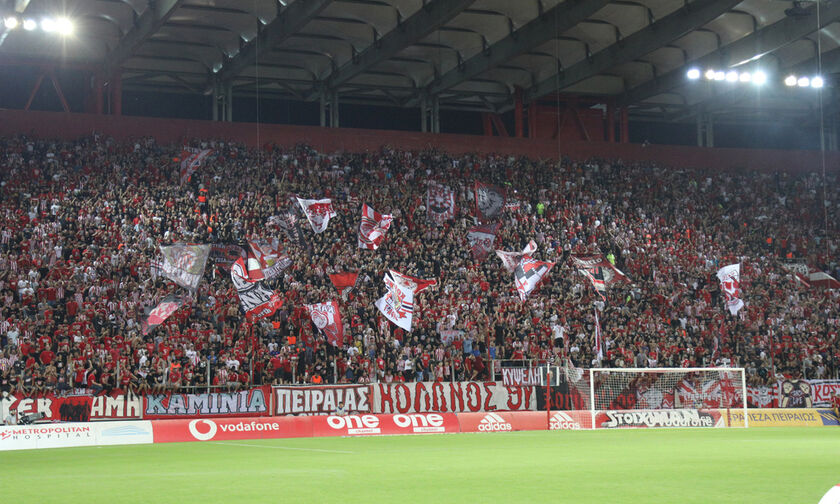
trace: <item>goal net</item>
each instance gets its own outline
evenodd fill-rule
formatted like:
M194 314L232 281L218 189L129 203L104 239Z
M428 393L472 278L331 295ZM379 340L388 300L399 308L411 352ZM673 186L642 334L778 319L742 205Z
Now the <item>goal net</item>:
M599 428L647 427L747 427L745 374L743 368L595 368L590 370L590 401L594 427Z

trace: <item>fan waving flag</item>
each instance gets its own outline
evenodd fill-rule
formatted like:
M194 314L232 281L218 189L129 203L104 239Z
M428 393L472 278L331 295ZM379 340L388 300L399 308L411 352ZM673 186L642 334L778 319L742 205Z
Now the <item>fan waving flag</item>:
M403 329L410 332L411 328L413 313L413 301L414 293L412 289L394 280L390 273L386 273L384 277L384 281L387 291L383 297L376 301L375 305L387 319Z
M195 291L203 275L210 252L211 245L197 245L176 244L176 245L159 247L163 258L159 265L160 273L180 286L191 291Z
M600 254L594 255L577 255L572 257L573 262L579 272L588 278L597 292L603 300L606 300L606 291L607 287L619 282L630 282L626 275L613 265Z
M395 281L406 287L411 289L414 294L418 294L423 291L437 284L436 279L422 279L402 274L394 270L388 270Z
M335 287L341 292L342 296L346 296L356 285L359 273L343 272L341 273L329 274L330 279Z
M271 279L279 275L292 264L291 259L282 252L282 246L277 238L270 240L249 240L248 242L251 252L248 256L248 265L249 275L251 279L260 279L260 276L265 279ZM259 275L251 275L252 267L252 261L256 263L256 268L259 272Z
M231 266L231 278L238 295L242 309L249 321L255 321L273 315L283 304L283 299L275 292L265 287L262 282L256 282L250 281L244 259L240 258Z
M717 276L720 280L721 288L725 296L725 303L731 314L736 315L740 309L745 305L741 298L742 294L740 284L740 263L726 266L722 268L717 272Z
M427 190L427 203L426 205L429 219L439 225L446 221L454 218L455 214L455 192L450 188L433 181L429 183Z
M555 263L538 261L526 255L517 266L514 271L516 288L522 301L525 301L532 291L534 291Z
M380 246L385 237L385 235L391 224L394 216L380 214L371 207L364 203L362 210L362 215L358 235L358 247L361 248L375 250Z
M324 232L327 228L330 218L335 217L337 215L330 199L313 200L297 198L297 200L308 220L314 232L317 234Z
M470 245L474 258L480 261L484 260L493 248L496 234L500 226L499 223L489 225L475 226L469 229L467 235L467 239Z
M182 185L188 181L192 175L214 151L210 149L206 149L195 152L183 151L181 155L180 176L180 182Z
M476 181L474 190L475 196L475 216L481 222L495 219L503 212L505 205L505 190L496 186Z
M337 302L332 301L327 303L320 303L309 305L304 305L309 314L312 321L321 333L322 332L326 337L328 342L334 346L339 346L344 339L344 330Z
M527 246L520 252L510 252L499 250L495 251L499 258L502 260L504 268L509 272L513 272L524 256L531 256L537 249L537 243L532 239Z
M141 324L142 334L145 336L153 329L164 322L170 316L181 307L188 303L190 299L185 296L170 294L159 303L156 307L149 311L146 317Z

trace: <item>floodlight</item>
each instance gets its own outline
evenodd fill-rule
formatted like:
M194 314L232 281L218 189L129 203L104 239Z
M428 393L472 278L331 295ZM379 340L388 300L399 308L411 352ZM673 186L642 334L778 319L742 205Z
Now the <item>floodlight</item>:
M44 18L41 22L41 27L43 31L48 33L53 32L57 30L57 26L55 21L51 18Z
M797 82L798 86L801 87L809 87L810 85L810 79L807 77L800 77Z
M818 76L816 76L811 79L811 87L814 88L822 88L824 84L822 77Z
M35 20L29 19L25 19L23 22L23 26L24 30L29 31L35 30L37 27L37 23Z
M786 86L787 86L791 87L796 85L797 83L797 79L795 75L790 75L786 77L784 82Z
M762 85L766 83L767 79L767 78L766 74L762 71L758 71L752 74L752 82L757 85Z
M5 19L4 22L5 27L9 30L13 30L14 29L18 26L19 22L17 18L13 16Z
M74 27L72 22L70 19L62 17L56 20L55 25L57 32L63 35L69 35L73 33Z
M692 68L687 71L687 78L691 80L696 80L700 78L700 70L696 68Z
M726 76L725 72L721 71L716 71L714 76L714 80L719 81L721 81L725 80Z
M705 74L705 78L708 80L714 80L716 72L712 69L708 69Z
M729 82L737 82L739 77L739 76L737 71L728 71L726 75L726 80Z

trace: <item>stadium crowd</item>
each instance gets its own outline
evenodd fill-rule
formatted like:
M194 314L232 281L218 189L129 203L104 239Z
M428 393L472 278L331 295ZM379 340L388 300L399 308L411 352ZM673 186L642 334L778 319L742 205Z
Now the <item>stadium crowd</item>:
M117 388L142 392L208 384L234 389L252 384L487 379L502 360L569 361L580 368L597 364L593 341L596 307L605 341L602 366L639 367L739 365L747 368L748 385L771 384L777 376L823 378L837 376L840 365L838 291L806 289L794 282L783 263L800 260L836 276L838 194L823 188L837 185L835 175L746 173L683 170L612 160L546 160L480 155L451 156L437 151L409 152L387 147L375 152L324 155L306 147L253 149L220 141L194 140L190 146L215 151L183 186L178 179L182 146L161 146L149 137L123 142L95 135L68 143L19 137L0 140L0 390L33 393L87 388L96 393ZM286 301L275 315L252 324L244 319L229 275L210 261L194 301L144 337L139 327L147 310L180 286L150 276L150 261L158 255L158 245L178 242L236 244L253 237L280 238L293 262L274 286ZM517 296L513 277L494 255L475 261L465 236L472 223L474 180L506 186L509 205L503 215L494 248L517 252L532 239L538 243L537 259L556 262L544 284L524 303ZM383 274L389 269L438 281L437 287L416 295L413 330L408 333L385 321L373 303L384 293ZM294 205L292 196L332 199L338 213L323 234L314 234L298 210L302 240L290 239L272 217ZM571 264L570 254L603 252L633 283L611 287L604 302ZM337 347L327 344L301 306L336 299L339 303L347 338ZM395 217L384 244L376 251L356 247L362 202ZM426 216L425 193L430 179L456 189L457 214L440 228ZM734 317L725 309L716 274L720 266L740 262L745 307ZM356 289L342 296L331 283L328 274L346 271L360 273Z

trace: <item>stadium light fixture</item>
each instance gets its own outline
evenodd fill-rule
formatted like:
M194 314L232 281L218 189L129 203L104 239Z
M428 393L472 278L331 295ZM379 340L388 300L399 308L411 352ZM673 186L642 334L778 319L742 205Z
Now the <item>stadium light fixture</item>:
M731 71L727 72L726 77L727 82L737 82L739 78L739 75L737 71Z
M824 82L821 76L816 76L811 79L811 87L817 89L822 88L824 84Z
M74 30L74 26L71 20L67 18L63 17L56 20L55 24L57 32L62 35L71 35Z
M17 18L13 16L5 18L4 23L4 25L8 30L12 30L18 27L19 22Z
M37 23L35 20L31 19L25 19L23 22L23 26L24 30L28 31L32 31L36 29L37 27Z
M792 75L790 75L785 78L784 82L786 86L792 87L796 85L797 84L797 80L796 76Z
M691 80L696 80L700 78L700 70L696 68L692 68L687 71L687 78Z
M809 87L810 85L810 79L807 77L800 77L797 82L798 87Z
M756 71L756 72L752 74L752 82L757 85L762 85L766 83L767 79L767 75L762 71Z
M726 73L722 71L716 71L714 76L714 80L718 81L722 81L726 79Z
M743 83L747 83L751 81L752 79L752 75L748 72L744 72L739 75L739 81Z
M41 27L44 32L50 33L55 32L58 28L56 22L51 18L45 18L41 20Z
M715 71L712 69L710 69L705 72L705 78L708 80L714 80L715 76Z

